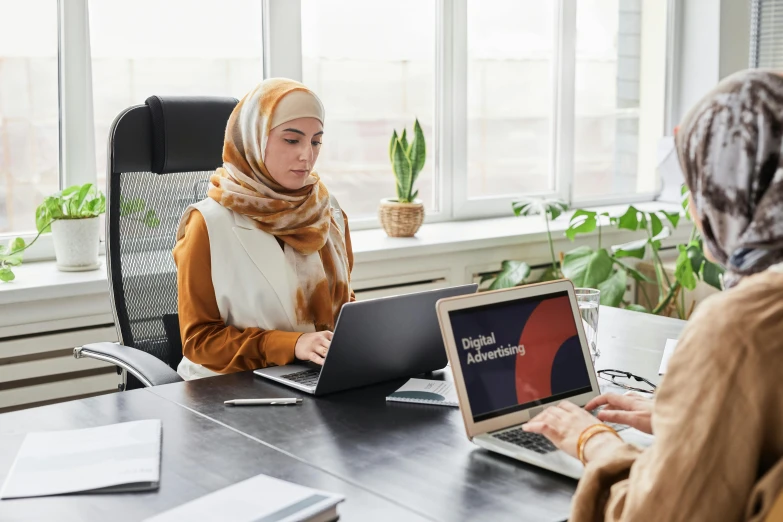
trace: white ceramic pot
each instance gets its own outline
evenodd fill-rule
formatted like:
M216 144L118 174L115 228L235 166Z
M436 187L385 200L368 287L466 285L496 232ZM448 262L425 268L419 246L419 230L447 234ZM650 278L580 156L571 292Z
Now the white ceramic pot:
M99 229L100 221L98 216L92 218L55 220L52 224L52 230L57 266L61 271L74 271L93 270L99 268L98 258L99 248Z

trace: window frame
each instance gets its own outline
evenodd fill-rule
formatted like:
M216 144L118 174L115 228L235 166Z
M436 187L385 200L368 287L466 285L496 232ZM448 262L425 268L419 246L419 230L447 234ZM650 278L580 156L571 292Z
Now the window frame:
M556 189L547 193L470 198L467 187L467 24L468 0L434 0L436 4L435 52L434 147L430 148L439 203L438 212L427 212L424 223L509 216L511 202L523 196L559 197L572 204L587 206L653 201L659 192L615 194L589 200L573 200L576 49L576 18L577 0L558 0L556 6L556 42L552 76L555 86L550 161ZM58 0L58 83L60 122L60 187L96 181L94 126L88 0ZM302 81L301 0L258 0L262 3L263 59L263 77L285 76ZM665 134L669 133L678 104L679 60L676 53L681 37L682 0L667 0ZM27 261L54 258L53 242L48 234L43 236L24 254ZM351 219L352 229L359 230L380 227L377 216ZM29 241L36 235L11 233L0 235L0 242L19 235Z

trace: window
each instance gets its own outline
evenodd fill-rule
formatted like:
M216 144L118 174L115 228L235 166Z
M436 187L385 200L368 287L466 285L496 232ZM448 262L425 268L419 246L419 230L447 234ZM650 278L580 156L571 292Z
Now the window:
M58 49L57 0L0 0L0 235L35 231L35 209L48 194L59 189Z
M376 226L379 199L396 196L387 147L393 130L412 129L414 118L420 120L427 142L427 163L416 185L430 221L510 215L510 201L525 195L558 196L580 205L649 199L659 187L654 165L657 142L664 133L669 64L668 27L676 27L666 2L635 0L400 0L392 6L361 0L183 0L120 2L109 0L29 0L24 2L0 0L0 235L28 234L34 230L34 209L44 196L59 189L63 174L69 184L93 180L102 188L106 183L106 145L110 126L120 112L154 94L243 96L265 76L285 75L302 81L320 95L326 108L326 136L317 169L359 229ZM750 56L759 65L774 66L779 53L774 23L783 0L753 0L754 40ZM78 143L64 134L92 126L96 135ZM58 84L58 59L71 74L61 90Z
M544 2L537 0L470 0L468 4L467 49L467 133L468 151L467 190L468 198L505 195L510 193L523 194L555 192L555 181L551 163L553 142L552 137L555 95L554 68L556 2Z
M108 132L116 116L127 107L142 103L151 95L208 95L242 97L263 79L261 0L137 0L133 2L118 2L111 0L91 0L89 4L90 16L90 39L92 59L92 81L95 127L97 178L100 187L106 184L106 156Z
M574 135L574 161L573 200L597 199L613 196L655 191L658 184L654 167L657 142L662 135L665 109L666 33L665 2L644 2L640 0L581 0L577 3L576 20L576 73Z
M352 220L376 217L379 199L396 196L388 149L393 130L412 132L414 118L418 118L423 130L428 150L427 162L417 181L419 196L429 214L440 210L436 187L435 96L436 4L435 0L399 0L388 6L362 0L302 0L301 14L302 52L302 81L322 98L326 112L324 147L315 167Z
M663 131L666 109L667 35L668 21L667 2L644 2L640 0L562 0L542 3L534 0L468 0L451 4L453 40L444 42L453 48L452 67L446 71L447 92L454 97L454 145L450 153L453 160L453 217L468 218L510 214L510 202L523 196L559 197L582 205L651 197L658 187L655 168L655 152Z

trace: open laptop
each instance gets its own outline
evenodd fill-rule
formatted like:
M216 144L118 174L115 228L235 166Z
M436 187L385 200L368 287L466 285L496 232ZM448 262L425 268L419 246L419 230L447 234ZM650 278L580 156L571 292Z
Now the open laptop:
M581 477L583 466L578 460L555 448L545 437L523 431L521 426L544 409L566 399L582 407L600 392L586 341L572 283L568 280L534 285L441 300L437 304L437 313L459 398L460 408L469 439L483 448L574 478ZM628 433L637 430L624 430L619 433L625 440Z
M479 285L470 284L403 295L346 303L340 311L331 344L322 368L312 363L292 364L255 370L255 374L311 394L320 395L438 370L446 366L447 360L434 306L440 299L475 293Z

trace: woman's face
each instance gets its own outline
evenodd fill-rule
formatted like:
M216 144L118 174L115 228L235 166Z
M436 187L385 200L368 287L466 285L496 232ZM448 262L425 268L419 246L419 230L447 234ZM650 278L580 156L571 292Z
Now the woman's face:
M323 126L317 118L306 117L293 120L277 126L270 131L265 152L264 163L273 179L279 184L289 190L296 190L302 188L311 172L318 157L323 133Z

